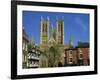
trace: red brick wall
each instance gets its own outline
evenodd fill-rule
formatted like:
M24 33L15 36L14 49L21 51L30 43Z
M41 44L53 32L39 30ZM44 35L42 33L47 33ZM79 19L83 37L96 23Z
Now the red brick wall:
M72 57L73 64L76 64L77 57L76 56L76 50L72 50L72 54L73 58Z
M77 55L76 50L72 50L72 63L75 64L77 59L76 55L76 53ZM65 50L65 56L66 58L65 61L66 59L65 63L68 64L69 64L69 51L71 50L67 50L66 52Z
M65 64L68 64L68 51L65 51Z
M80 58L80 51L79 50L81 49L82 50L83 58L83 64L86 65L88 64L89 54L89 48L82 48L78 48L78 61Z
M77 63L77 60L80 60L80 51L79 50L81 49L82 50L83 60L83 65L88 65L89 55L89 48L78 48L76 49L72 49L72 62L73 64ZM66 50L65 53L65 64L69 64L69 51L71 50Z

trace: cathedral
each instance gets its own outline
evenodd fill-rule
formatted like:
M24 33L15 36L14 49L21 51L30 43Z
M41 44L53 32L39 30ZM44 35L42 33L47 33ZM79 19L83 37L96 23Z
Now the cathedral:
M68 46L64 44L64 18L62 17L63 18L59 20L56 16L56 20L55 18L56 22L55 20L55 26L51 24L53 23L50 22L50 20L48 16L47 19L44 19L41 15L40 24L40 47L43 52L49 47L50 48L55 42L58 46L59 44L59 48L61 52L60 51L60 55L59 62L62 62L64 65L64 49L68 47ZM44 62L40 62L40 63L44 63L45 62L46 64L46 60L47 61L45 57L43 55L41 59L44 61ZM45 64L45 66L47 66L49 65ZM42 65L44 64L40 64Z
M48 44L49 41L52 35L52 39L53 37L55 41L57 44L64 44L64 20L62 19L63 20L58 20L56 17L56 24L55 22L56 26L50 25L50 20L48 16L47 19L48 20L44 20L42 16L41 15L40 28L40 44ZM53 29L53 27L54 27L54 28Z

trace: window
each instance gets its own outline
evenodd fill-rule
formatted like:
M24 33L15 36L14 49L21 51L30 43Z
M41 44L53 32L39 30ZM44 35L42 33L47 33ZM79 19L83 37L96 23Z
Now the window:
M79 49L80 55L80 59L83 59L83 54L81 49Z
M83 54L80 54L80 59L84 58L83 57Z
M72 50L70 50L70 54L72 54Z
M72 57L72 50L70 50L69 53L69 57L73 58Z
M32 52L35 52L35 49L33 47Z
M25 50L27 51L28 48L27 45L26 43Z
M82 54L82 50L80 48L79 50L80 54Z
M43 27L42 30L43 32L47 32L47 23L43 23Z
M36 51L36 54L38 54L38 51Z
M25 63L27 60L27 56L24 56Z
M83 65L83 59L82 61L81 59L79 64L82 65Z
M72 62L72 58L69 58L69 62Z
M23 51L25 48L25 42L23 40Z
M69 58L69 64L72 64L72 58Z

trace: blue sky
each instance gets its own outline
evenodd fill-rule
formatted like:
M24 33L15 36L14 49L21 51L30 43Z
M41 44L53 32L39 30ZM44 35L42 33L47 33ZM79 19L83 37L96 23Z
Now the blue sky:
M89 29L90 29L89 25L90 27L89 18L89 14L75 13L68 13L52 12L44 12L28 11L23 11L23 24L24 28L30 39L31 39L33 36L35 43L40 44L40 19L42 15L44 19L47 19L48 16L50 19L50 25L51 25L55 26L56 18L57 16L59 20L63 18L61 17L64 17L64 39L65 37L64 41L64 44L68 44L68 43L70 36L71 35L72 35L73 41L74 46L76 46L78 41L87 42L89 42L89 32L90 34Z

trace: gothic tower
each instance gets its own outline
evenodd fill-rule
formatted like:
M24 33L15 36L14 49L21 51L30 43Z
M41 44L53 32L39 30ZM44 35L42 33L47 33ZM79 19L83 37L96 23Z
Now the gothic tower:
M64 17L62 20L58 20L58 18L56 18L56 40L58 43L59 44L64 44Z
M47 21L46 19L45 21L41 15L40 26L40 44L47 44L49 37L49 26L50 24L49 17L47 17Z

